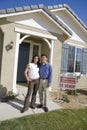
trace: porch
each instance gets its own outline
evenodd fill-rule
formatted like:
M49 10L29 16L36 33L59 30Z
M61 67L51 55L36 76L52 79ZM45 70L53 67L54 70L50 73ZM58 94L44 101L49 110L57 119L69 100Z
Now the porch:
M15 28L15 30L17 33L17 39L16 46L15 55L14 70L13 86L13 92L16 93L17 93L17 89L16 84L19 82L26 82L26 80L24 76L24 70L26 66L29 62L31 62L33 55L38 54L40 57L41 55L41 53L46 53L48 57L48 63L49 61L51 65L53 61L53 49L54 41L57 40L57 37L53 36L54 35L49 35L41 33L38 34L38 32L36 33L32 31L25 30L23 29Z

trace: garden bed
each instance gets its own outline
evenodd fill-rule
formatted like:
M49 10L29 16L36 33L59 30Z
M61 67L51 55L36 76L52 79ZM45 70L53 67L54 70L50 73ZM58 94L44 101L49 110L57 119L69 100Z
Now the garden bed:
M54 102L58 103L58 104L64 108L69 108L73 109L73 108L77 109L82 108L87 108L87 89L78 89L75 94L71 93L72 94L67 93L67 90L63 91L65 90L51 92L50 95L50 96Z

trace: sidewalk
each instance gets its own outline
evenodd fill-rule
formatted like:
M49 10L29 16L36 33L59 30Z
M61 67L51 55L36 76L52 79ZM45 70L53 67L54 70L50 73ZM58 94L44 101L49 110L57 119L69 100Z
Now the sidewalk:
M14 118L21 117L28 115L39 113L43 113L44 111L41 107L41 109L36 108L34 109L29 108L28 111L23 112L25 113L20 113L21 109L22 109L25 97L27 90L27 88L25 87L19 88L21 87L18 88L19 96L17 96L17 98L11 101L5 103L1 103L0 101L0 121L1 121ZM59 105L52 101L50 97L49 96L47 103L48 101L48 105L47 105L49 109L49 111L59 109L61 108ZM37 97L36 104L39 104L39 97L37 93Z

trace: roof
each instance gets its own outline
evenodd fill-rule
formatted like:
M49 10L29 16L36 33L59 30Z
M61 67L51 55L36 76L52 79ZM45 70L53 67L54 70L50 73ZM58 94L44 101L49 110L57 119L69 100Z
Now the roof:
M67 4L62 4L50 6L46 7L45 5L41 4L37 5L31 5L20 7L10 8L4 9L0 9L0 15L9 14L23 12L33 10L43 9L46 13L60 25L63 29L69 33L69 35L72 35L72 31L61 21L59 21L61 20L57 18L51 11L51 10L60 9L60 8L63 9L65 8L66 9L71 13L74 17L85 29L87 32L87 27L82 21L75 13Z
M72 31L61 21L48 9L50 8L43 5L44 4L40 4L38 5L34 5L19 7L14 8L0 9L0 15L3 15L8 14L8 15L13 13L17 13L26 11L35 10L41 9L45 11L54 21L58 24L67 32L68 32L68 34L72 36Z
M87 32L87 27L77 15L67 4L61 4L57 5L49 6L48 7L49 10L53 10L63 8L63 9L66 8L74 17L86 30Z

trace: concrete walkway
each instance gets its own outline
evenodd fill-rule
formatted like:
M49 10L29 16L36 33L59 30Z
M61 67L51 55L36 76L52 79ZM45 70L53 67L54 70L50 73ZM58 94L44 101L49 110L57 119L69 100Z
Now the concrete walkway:
M21 117L28 115L40 113L42 113L45 111L41 108L42 109L37 108L33 109L29 108L28 111L24 112L25 113L20 113L21 109L22 109L25 97L27 91L27 87L19 87L18 90L19 96L17 96L17 98L13 100L6 103L4 103L0 102L0 121L1 121L14 118ZM47 103L48 103L47 107L48 105L49 111L59 109L61 108L59 105L52 101L52 99L48 96L49 97ZM39 97L37 93L37 96L36 105L39 104Z

